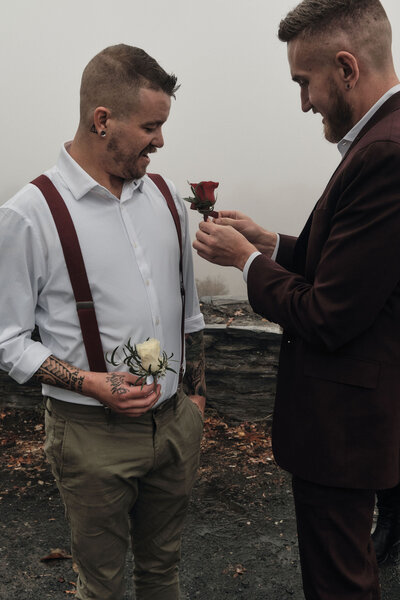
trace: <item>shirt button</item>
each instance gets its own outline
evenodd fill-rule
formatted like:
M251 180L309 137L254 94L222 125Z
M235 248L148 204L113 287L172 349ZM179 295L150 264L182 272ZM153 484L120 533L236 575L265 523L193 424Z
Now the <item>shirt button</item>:
M158 317L157 317L155 321L155 324L158 325L159 325L160 321Z
M150 285L150 281L148 280L146 280L145 284L146 282L146 286L149 286Z

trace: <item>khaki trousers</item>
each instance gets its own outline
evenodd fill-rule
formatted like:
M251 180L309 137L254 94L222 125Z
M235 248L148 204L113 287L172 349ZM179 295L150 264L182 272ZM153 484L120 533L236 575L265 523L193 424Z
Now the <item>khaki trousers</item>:
M123 417L114 413L108 416L102 407L83 406L47 398L45 451L64 502L71 529L72 553L79 570L77 597L81 600L122 600L124 593L124 565L130 537L134 556L134 581L137 600L176 600L180 598L178 571L183 523L198 465L203 423L200 411L182 391L159 407L138 418Z

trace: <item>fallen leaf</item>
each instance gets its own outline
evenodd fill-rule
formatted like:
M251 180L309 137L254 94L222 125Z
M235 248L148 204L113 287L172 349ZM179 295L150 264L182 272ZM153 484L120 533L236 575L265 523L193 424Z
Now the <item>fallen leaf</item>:
M52 549L49 555L45 556L40 559L41 562L45 562L54 560L67 559L71 559L72 555L69 554L64 550L58 548L56 549Z
M235 575L234 573L233 577L236 578L241 575L242 575L246 572L246 568L243 565L239 564L238 564L235 569Z

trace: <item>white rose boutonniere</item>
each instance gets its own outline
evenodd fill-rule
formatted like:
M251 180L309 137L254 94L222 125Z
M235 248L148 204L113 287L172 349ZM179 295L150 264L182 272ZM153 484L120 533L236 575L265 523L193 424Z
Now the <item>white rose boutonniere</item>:
M172 353L169 357L165 351L161 352L160 342L154 338L150 338L143 342L132 345L130 338L126 344L122 346L123 358L118 355L119 346L115 348L110 357L106 356L107 361L114 366L118 366L122 364L127 365L130 372L138 377L137 385L150 384L165 376L167 371L171 371L176 373L176 371L170 367L168 361L173 357Z
M151 338L146 341L135 345L136 351L141 361L142 367L147 371L151 372L151 368L158 364L160 356L160 341L154 338Z

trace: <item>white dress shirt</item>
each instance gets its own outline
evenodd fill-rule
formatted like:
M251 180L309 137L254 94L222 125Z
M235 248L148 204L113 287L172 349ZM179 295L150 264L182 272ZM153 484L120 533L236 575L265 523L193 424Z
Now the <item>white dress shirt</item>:
M62 196L71 214L79 239L93 297L104 352L108 353L130 340L137 344L152 336L161 341L161 349L174 356L170 366L179 372L181 352L181 301L179 279L179 248L176 228L165 200L153 182L146 176L136 181L125 181L120 200L89 176L68 154L68 144L61 151L57 164L46 173ZM36 186L28 184L0 208L0 296L0 367L19 383L24 383L35 373L47 357L52 354L82 369L89 369L71 285L54 222L45 200ZM186 294L185 333L201 330L204 326L194 282L191 245L188 230L186 210L172 183L167 182L176 204L182 227L184 278ZM58 387L43 385L43 394L62 400L84 404L99 405L98 401ZM176 392L179 374L169 372L161 381L161 402ZM32 342L31 335L36 322L43 342ZM117 367L109 366L109 371L126 370L125 366Z
M337 146L340 153L343 159L354 141L362 129L382 105L394 94L400 92L400 84L397 84L385 93L358 122L342 139ZM248 271L254 259L262 253L258 252L255 252L248 258L243 271L243 277L245 282L247 283ZM277 242L271 259L275 261L279 248L280 237L278 236Z

